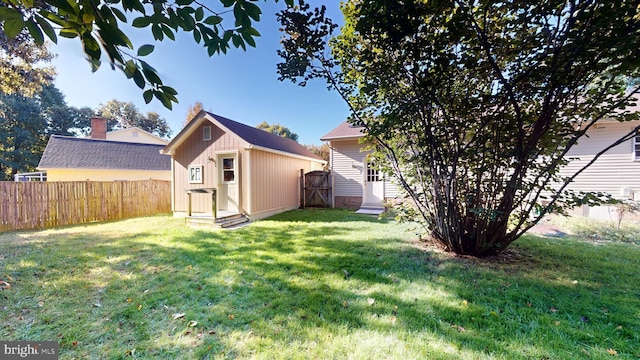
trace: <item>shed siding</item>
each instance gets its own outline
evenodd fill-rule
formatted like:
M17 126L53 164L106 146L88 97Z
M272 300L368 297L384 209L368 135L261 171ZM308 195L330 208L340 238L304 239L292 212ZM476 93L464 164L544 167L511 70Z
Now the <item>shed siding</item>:
M53 169L47 169L47 181L84 181L88 180L93 181L136 180L147 180L152 179L170 181L171 179L171 171L133 170L81 169Z
M629 140L611 149L607 152L576 178L569 188L578 191L606 192L616 197L620 197L622 188L630 188L635 192L640 192L640 162L633 160L633 140ZM636 124L626 123L606 123L604 128L589 130L589 138L582 139L566 156L580 158L577 160L573 160L561 170L561 174L567 176L572 174L593 159L594 155L633 129Z
M251 202L249 206L251 210L252 219L260 218L262 213L268 215L278 210L295 208L299 206L299 193L300 169L303 169L305 173L322 165L313 161L296 158L274 153L254 149L250 151L250 170L251 183L249 187Z
M334 176L334 196L357 197L361 197L363 193L363 183L364 179L363 172L364 159L371 151L366 152L360 151L365 145L359 143L358 140L347 140L343 141L331 141L331 165ZM385 198L393 198L401 196L402 192L395 179L391 176L385 176L384 191Z
M358 140L347 140L343 141L331 141L331 168L334 178L334 196L362 196L363 190L363 163L366 153L361 152L362 144L358 144Z
M216 159L216 152L223 151L234 151L244 147L245 143L234 134L227 133L205 120L180 147L178 151L173 155L174 181L174 212L188 212L188 202L186 190L191 189L217 187L217 170L215 162L208 159ZM192 212L197 213L211 213L212 204L211 196L207 194L192 194ZM190 184L188 180L188 165L203 165L203 184ZM203 130L204 126L211 126L211 140L203 141ZM241 165L243 161L242 151L238 151L238 161Z

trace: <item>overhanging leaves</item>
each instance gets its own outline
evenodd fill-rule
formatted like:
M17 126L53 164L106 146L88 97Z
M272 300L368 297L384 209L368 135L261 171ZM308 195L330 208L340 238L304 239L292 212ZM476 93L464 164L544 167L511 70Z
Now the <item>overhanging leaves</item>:
M215 3L204 6L194 6L194 0L178 0L174 2L129 0L116 1L97 4L92 0L67 1L63 0L45 0L41 1L24 0L20 1L10 1L0 6L0 19L4 33L10 37L15 37L26 27L31 37L38 43L42 43L45 35L55 43L58 36L80 39L93 71L100 67L103 52L107 54L110 65L114 68L128 69L126 75L134 80L141 89L146 89L145 77L151 85L162 83L156 72L146 68L126 51L133 48L128 36L121 30L121 25L127 21L126 13L131 13L133 18L131 25L137 29L149 29L155 40L162 41L166 37L175 41L175 33L180 30L193 33L194 42L203 44L209 56L226 52L230 45L247 50L245 45L256 46L255 37L260 35L253 27L253 21L260 21L261 9L255 3L246 1L220 0L219 9L215 9ZM177 101L175 94L164 93L160 87L153 90L162 95L153 95L165 104ZM133 72L123 65L132 58L140 71ZM145 46L138 49L136 56L147 56L152 48ZM229 7L233 7L233 14L229 16L224 15ZM230 23L225 26L225 18ZM58 30L56 34L52 22Z

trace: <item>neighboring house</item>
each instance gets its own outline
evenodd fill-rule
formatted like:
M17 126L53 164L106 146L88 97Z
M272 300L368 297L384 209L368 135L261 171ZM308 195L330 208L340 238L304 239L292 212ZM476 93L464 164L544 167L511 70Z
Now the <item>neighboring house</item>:
M335 207L351 208L368 207L373 203L381 204L383 199L393 198L401 195L396 186L389 182L380 181L381 177L366 161L366 154L361 149L365 146L358 141L363 137L360 127L354 127L344 122L320 139L329 142L331 150L330 166L334 179L333 195ZM567 189L576 191L609 193L613 198L621 200L631 200L640 201L640 133L632 139L620 144L606 152L570 184ZM567 157L574 159L559 172L563 176L570 176L593 159L596 154L638 126L639 122L621 122L605 119L589 130L586 136L568 152ZM584 206L573 210L575 214L604 219L616 220L617 214L615 204L593 207Z
M106 120L101 118L92 118L92 133L91 138L82 138L52 135L49 140L37 169L47 173L47 181L87 181L140 180L152 179L169 181L171 177L170 159L160 153L167 142L150 134L143 130L135 128L127 129L117 132L114 139L141 138L148 142L153 141L157 143L147 143L128 141L117 141L109 139L111 134L106 132Z
M610 194L614 198L621 200L631 200L640 201L640 133L633 138L616 146L606 152L588 168L576 177L573 183L567 188L575 191L596 192L602 192ZM620 122L612 121L602 121L590 129L584 137L567 153L567 157L574 158L566 167L561 170L560 175L568 176L574 173L593 159L596 154L630 132L639 125L639 121L627 122ZM586 206L576 210L577 214L598 218L616 220L616 205L604 205L590 208Z
M164 149L162 153L171 155L172 173L172 208L175 216L187 216L190 210L192 215L211 218L215 210L216 216L238 213L254 220L299 207L300 203L300 173L321 169L325 162L303 146L294 141L201 110ZM215 189L217 195L214 209L212 192ZM189 198L191 198L191 210L189 206Z
M330 150L330 169L333 175L333 201L334 207L341 208L357 209L364 213L381 213L384 209L384 201L401 196L401 189L391 181L389 177L383 175L368 159L368 155L372 151L363 151L365 145L359 142L365 136L362 132L363 127L356 127L344 122L320 139L329 143Z
M169 141L152 134L144 130L137 127L128 128L112 131L106 133L106 140L140 143L151 144L158 144L165 145L169 143Z

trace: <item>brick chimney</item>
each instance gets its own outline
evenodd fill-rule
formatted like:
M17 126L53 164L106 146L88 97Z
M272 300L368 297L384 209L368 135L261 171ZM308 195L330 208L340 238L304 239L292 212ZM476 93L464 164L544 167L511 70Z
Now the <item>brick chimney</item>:
M106 139L107 125L107 119L100 117L92 117L91 120L91 138L96 139Z

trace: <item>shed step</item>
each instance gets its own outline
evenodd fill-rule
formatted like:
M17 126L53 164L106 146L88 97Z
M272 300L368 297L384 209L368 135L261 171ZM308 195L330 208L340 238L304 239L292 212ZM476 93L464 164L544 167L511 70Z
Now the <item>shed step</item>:
M248 222L250 220L242 214L234 214L226 216L220 217L215 219L211 217L195 216L185 218L185 225L192 227L215 228L227 228L231 227Z
M369 206L362 206L355 213L362 214L379 215L385 212L385 208L383 207Z

